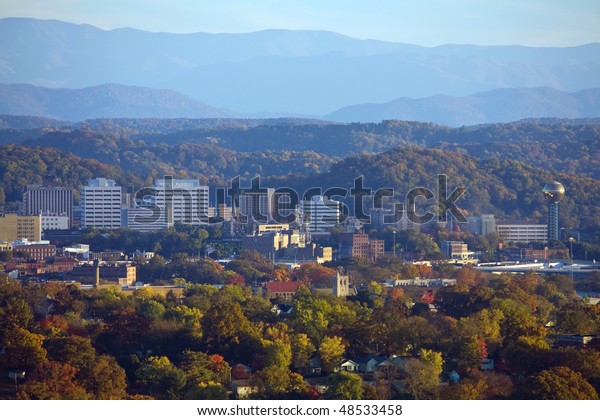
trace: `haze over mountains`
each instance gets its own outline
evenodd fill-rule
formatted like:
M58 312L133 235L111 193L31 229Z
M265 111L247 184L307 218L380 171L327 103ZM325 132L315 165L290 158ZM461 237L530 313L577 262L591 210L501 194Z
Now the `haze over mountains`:
M274 30L243 34L217 34L199 33L185 35L147 32L131 29L105 31L91 26L21 18L0 19L0 83L74 89L89 88L81 91L59 90L40 91L28 86L0 86L0 113L20 113L69 119L116 116L139 117L157 116L222 117L241 115L298 115L319 116L342 121L377 121L382 118L408 118L455 125L535 117L598 117L598 92L593 88L600 88L600 44L563 48L542 48L511 46L487 47L463 45L446 45L433 48L397 43L355 39L331 32ZM160 92L125 86L143 86ZM55 106L56 101L66 101L62 107Z

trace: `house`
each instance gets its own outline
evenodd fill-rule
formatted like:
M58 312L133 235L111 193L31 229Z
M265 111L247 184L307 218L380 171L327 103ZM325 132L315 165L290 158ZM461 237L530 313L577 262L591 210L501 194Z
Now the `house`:
M585 334L586 335L578 334L559 334L555 343L555 346L560 347L575 347L581 349L587 348L594 339L598 339L599 335L595 335Z
M308 364L302 371L302 375L305 377L321 376L322 370L321 358L318 356L314 356L308 360Z
M234 394L237 399L247 399L252 394L257 392L257 388L251 384L249 380L235 380L231 382L231 388Z
M250 378L252 372L251 368L241 363L239 363L231 367L231 374L232 380L246 380Z
M288 304L277 304L272 307L271 312L280 317L285 317L291 315L293 308L293 306Z
M359 364L349 359L342 359L338 364L335 369L336 372L342 371L349 372L358 372Z
M398 370L405 370L405 364L406 360L404 357L392 356L391 358L391 362L395 369Z
M317 356L316 356L308 360L308 365L304 370L304 375L305 377L309 377L320 376L322 373L322 364L321 359Z
M386 356L378 355L367 355L354 359L359 365L358 372L369 373L379 370L379 366L381 363L388 362L388 358Z

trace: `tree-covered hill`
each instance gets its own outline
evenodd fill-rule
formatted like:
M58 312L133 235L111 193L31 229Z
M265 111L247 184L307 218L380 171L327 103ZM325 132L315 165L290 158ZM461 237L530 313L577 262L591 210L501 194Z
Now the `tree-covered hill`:
M288 120L264 120L260 123L243 120L97 120L72 127L54 127L0 130L3 137L10 144L0 147L2 161L0 185L4 190L8 209L14 209L27 185L54 178L62 185L78 188L88 178L99 176L114 178L130 192L151 184L155 178L165 175L196 178L209 185L226 185L231 178L240 176L248 181L258 174L274 186L294 187L302 191L311 187L351 187L354 178L363 175L367 186L393 188L402 195L419 185L435 190L437 174L448 174L449 188L463 186L468 189L460 204L471 214L491 212L505 217L544 221L546 207L540 190L548 180L558 179L567 189L567 198L560 208L563 226L585 228L600 226L600 172L600 124L566 121L532 121L455 129L429 124L395 121L378 124L333 124ZM24 141L25 132L32 136Z
M587 177L542 169L514 160L493 158L480 160L462 153L413 146L397 148L377 155L364 154L346 159L333 165L330 171L302 180L294 186L300 190L316 186L324 188L339 187L350 189L355 178L363 176L366 188L392 188L403 198L412 188L425 187L437 192L437 174L447 174L449 195L455 187L466 187L467 191L457 204L471 214L492 213L511 219L527 219L544 223L546 215L546 206L542 192L543 186L551 180L557 180L564 184L567 191L566 198L561 204L561 226L587 228L600 225L600 181Z

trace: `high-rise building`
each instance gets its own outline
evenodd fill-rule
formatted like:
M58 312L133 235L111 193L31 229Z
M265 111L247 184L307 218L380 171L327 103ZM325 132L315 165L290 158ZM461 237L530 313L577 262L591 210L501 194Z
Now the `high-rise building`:
M175 179L171 177L155 180L154 187L138 192L135 199L136 207L127 209L127 228L149 231L172 227L176 223L188 224L198 226L207 224L209 216L209 191L207 186L200 185L200 181L196 179Z
M73 198L71 188L60 187L28 186L23 196L23 211L25 215L32 216L36 215L57 216L67 216L69 221L69 228L71 226L73 215Z
M555 180L546 184L543 189L544 196L548 203L548 217L547 238L548 242L559 240L560 236L559 219L559 201L565 196L565 189L563 185Z
M309 200L304 200L300 203L302 212L308 221L308 228L311 233L324 232L329 232L329 230L339 224L341 215L340 208L340 202L328 199L329 198L319 195L315 195Z
M116 229L121 227L121 220L122 194L121 187L116 185L115 181L111 179L99 178L89 180L87 186L82 187L81 192L81 206L83 211L81 225L83 228L92 227L107 229Z
M30 241L41 241L41 216L25 216L14 214L5 214L0 217L0 240L6 242L12 242L23 239L26 239Z
M497 231L496 226L496 220L494 214L483 214L480 216L467 216L467 223L460 223L459 225L462 231L468 232L479 235L485 236L489 234Z

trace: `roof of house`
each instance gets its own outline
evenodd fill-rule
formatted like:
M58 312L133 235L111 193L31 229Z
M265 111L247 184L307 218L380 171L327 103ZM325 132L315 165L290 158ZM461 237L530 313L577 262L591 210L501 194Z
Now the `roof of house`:
M304 283L301 282L267 282L265 285L269 293L295 293L299 287Z

